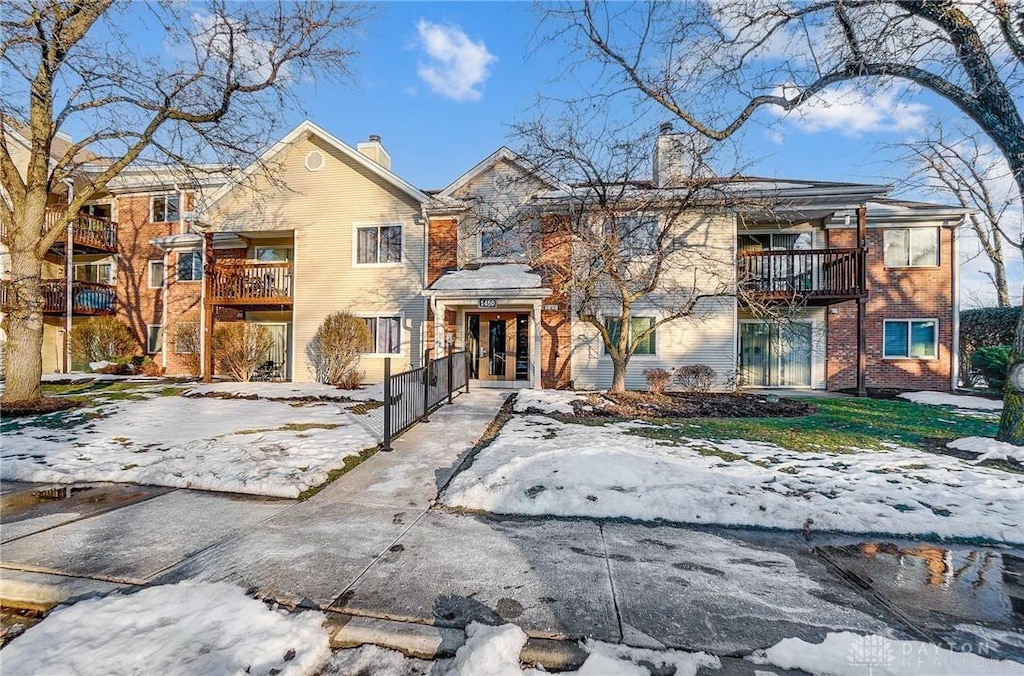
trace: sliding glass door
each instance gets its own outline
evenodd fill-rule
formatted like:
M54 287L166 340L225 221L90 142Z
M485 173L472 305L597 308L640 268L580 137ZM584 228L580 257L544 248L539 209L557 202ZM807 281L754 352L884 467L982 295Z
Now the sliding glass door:
M745 387L807 387L811 386L812 366L812 324L803 322L793 322L782 325L763 322L743 322L740 326L740 369L741 385Z

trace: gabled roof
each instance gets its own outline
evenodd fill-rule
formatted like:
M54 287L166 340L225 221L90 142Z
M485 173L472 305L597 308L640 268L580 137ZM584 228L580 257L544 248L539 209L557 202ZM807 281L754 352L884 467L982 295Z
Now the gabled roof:
M380 165L309 120L304 120L241 172L240 179L250 176L294 143L308 134L317 136L341 153L421 203L427 202L430 197L389 170ZM227 196L239 185L240 180L226 185L211 196L210 200L203 209L208 210Z
M511 163L521 168L526 172L554 189L568 189L568 186L558 179L552 176L505 146L502 146L478 163L447 186L436 193L435 198L443 202L445 198L452 198L455 192L491 169L498 163L502 161Z

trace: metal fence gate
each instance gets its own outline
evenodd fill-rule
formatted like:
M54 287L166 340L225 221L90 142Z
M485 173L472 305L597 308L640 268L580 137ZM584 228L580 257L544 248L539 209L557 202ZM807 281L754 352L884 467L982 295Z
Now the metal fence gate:
M426 358L424 366L395 374L391 374L391 358L385 358L384 371L383 441L382 450L391 451L391 441L418 422L429 422L428 414L444 403L452 403L453 394L464 388L469 392L468 367L469 353L461 350L436 359Z

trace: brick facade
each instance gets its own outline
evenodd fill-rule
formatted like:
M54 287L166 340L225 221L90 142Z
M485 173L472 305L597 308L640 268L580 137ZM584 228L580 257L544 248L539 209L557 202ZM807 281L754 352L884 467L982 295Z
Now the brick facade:
M543 310L541 314L541 335L542 387L548 389L566 389L572 385L571 359L572 351L572 310L570 297L562 290L565 281L564 272L570 257L570 240L564 235L569 229L560 229L545 219L542 223L539 266L544 278L545 285L553 290L553 294L544 301L545 307L557 306L558 310Z
M867 388L949 390L951 386L953 329L952 277L956 263L952 259L952 234L948 228L940 228L939 266L935 267L886 268L884 262L883 229L869 229L867 233L867 262L868 294L866 309L867 369L865 377ZM848 302L830 306L828 314L827 387L830 391L856 387L857 349L857 302ZM884 319L938 319L938 353L935 359L883 359ZM829 247L856 247L856 231L851 229L829 230Z
M447 271L456 269L458 265L458 218L451 217L449 218L431 218L429 221L427 245L428 249L427 270L427 287L431 285Z

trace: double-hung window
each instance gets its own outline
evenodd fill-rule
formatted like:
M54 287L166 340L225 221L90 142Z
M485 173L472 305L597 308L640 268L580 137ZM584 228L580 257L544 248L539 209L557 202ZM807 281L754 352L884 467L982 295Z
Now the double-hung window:
M162 348L163 332L163 326L159 324L147 324L147 329L146 342L147 352L151 354L160 352Z
M158 289L163 287L164 283L165 269L163 260L148 260L148 287L152 289Z
M888 358L910 358L927 359L937 357L937 320L931 319L913 319L909 320L884 320L884 336L883 357Z
M111 285L115 284L114 268L111 263L79 263L73 265L73 277L75 281L80 281L100 284Z
M177 268L177 281L198 281L202 280L203 271L202 256L202 251L188 251L178 253Z
M401 319L397 316L386 316L382 317L363 317L371 336L371 352L378 354L401 354Z
M163 195L156 195L151 198L151 222L155 223L164 222L175 222L179 220L180 210L180 195L176 192Z
M939 230L936 226L922 228L893 228L884 230L884 263L886 267L920 267L937 266L939 262Z
M630 344L635 345L633 356L656 355L656 330L652 331L643 338L638 338L642 333L655 325L655 317L634 316L630 318L631 330L629 338ZM616 317L607 317L604 321L613 345L617 345L622 329L622 324L620 319Z
M356 264L379 264L402 263L402 225L375 225L373 226L361 226L356 228Z

